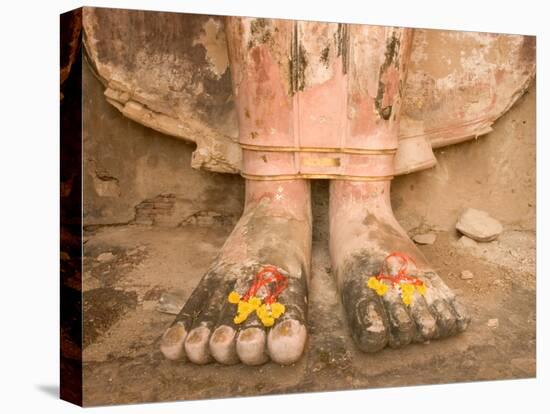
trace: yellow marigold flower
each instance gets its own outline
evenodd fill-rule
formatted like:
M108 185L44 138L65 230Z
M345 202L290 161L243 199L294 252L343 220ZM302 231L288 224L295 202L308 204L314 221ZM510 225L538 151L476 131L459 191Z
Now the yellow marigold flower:
M265 304L263 304L255 310L258 317L260 320L264 317L269 315L268 312L267 308Z
M403 294L408 296L413 294L415 289L413 285L412 284L404 283L400 285L400 287Z
M238 303L238 307L237 309L238 313L245 314L247 317L254 309L250 303L248 302L241 301Z
M388 286L385 283L379 282L379 284L375 290L376 292L379 296L383 296L387 291L388 290Z
M367 286L372 289L376 291L376 292L379 296L383 296L387 291L388 290L388 286L384 283L380 281L375 277L370 277L367 283Z
M283 314L284 314L285 310L286 310L284 305L278 302L276 302L271 305L271 311L273 318L277 319L278 318Z
M412 302L412 295L407 295L403 294L402 296L402 300L405 305L410 305Z
M253 310L257 309L261 304L261 300L258 297L254 296L250 298L249 298L248 302L252 307Z
M416 287L417 290L420 295L425 295L426 291L426 286L425 284L421 284Z
M236 304L238 304L241 298L241 297L236 291L233 291L228 295L228 299L229 303Z
M372 289L376 290L381 283L380 282L376 277L370 277L367 283L367 286Z
M247 319L248 315L245 315L241 313L239 313L234 317L233 321L235 324L239 324L243 322Z
M261 321L265 327L271 327L274 323L275 319L273 317L267 316L263 318L262 317Z

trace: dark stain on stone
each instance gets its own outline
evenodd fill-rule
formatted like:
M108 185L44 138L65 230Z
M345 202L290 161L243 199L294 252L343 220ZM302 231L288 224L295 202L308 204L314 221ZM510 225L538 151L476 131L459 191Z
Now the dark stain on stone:
M536 36L523 36L523 41L520 52L520 60L529 62L529 63L533 62L534 63L536 59Z
M259 132L254 131L253 130L250 134L251 139L253 139L257 138L259 134L257 133Z
M327 45L322 51L321 53L320 60L325 66L327 69L329 66L329 61L330 45Z
M264 162L267 163L268 161L266 155L262 155L262 157L261 157Z
M292 33L291 40L289 66L289 74L290 96L294 95L296 92L304 90L305 86L305 70L307 66L306 50L300 43L298 37L298 31L297 22L295 22Z
M366 352L372 352L380 349L384 347L387 341L387 333L389 330L388 318L384 307L380 299L372 290L368 288L366 282L369 276L375 275L380 272L380 268L383 258L374 256L366 251L361 251L346 261L338 272L341 273L344 280L341 293L342 302L349 325L352 337L359 348ZM364 334L373 322L370 318L365 303L370 303L371 306L376 308L376 313L381 316L381 321L384 325L385 329L378 333Z
M342 56L342 68L343 74L347 74L349 63L349 43L350 41L348 25L347 24L339 23L336 36L337 52L337 57Z
M392 111L392 107L393 106L389 105L385 107L380 109L379 112L380 115L383 119L387 120L390 118Z
M380 117L388 121L392 113L392 105L382 107L383 100L386 86L382 81L382 76L391 65L394 65L397 69L399 65L400 40L394 32L389 40L387 41L384 61L380 68L377 95L375 99L375 107Z
M144 295L143 298L144 301L148 301L159 300L163 292L163 289L159 286L155 286L147 291Z
M137 302L137 296L136 292L129 292L122 290L110 288L97 288L84 293L83 296L83 346L85 347L94 342L98 337L104 333L129 310L136 308Z
M269 42L272 38L271 31L270 33L268 20L264 18L258 18L251 21L250 27L252 38L249 43L249 48L255 45L257 44L261 44ZM252 46L250 44L252 41Z
M97 43L93 48L97 53L97 61L91 62L121 67L129 75L153 65L159 65L172 73L165 77L170 80L168 88L172 91L180 91L192 98L192 112L201 120L212 125L221 124L234 109L235 105L232 96L231 74L229 66L221 77L209 70L202 70L210 65L204 45L196 41L197 35L204 32L204 26L210 18L223 24L222 16L215 16L130 10L93 8L92 21L94 26L102 29L94 31L92 40ZM177 62L187 62L193 69L186 72L190 80L181 85L171 79L178 79L182 74L183 66ZM201 83L204 87L203 91L198 93L195 87ZM165 99L169 100L173 98L168 94ZM157 56L159 61L154 61Z
M221 273L213 270L211 270L203 276L187 300L185 304L179 313L175 318L172 325L179 323L183 324L183 325L188 332L192 326L194 321L205 311L205 307L208 303L214 292L221 289L222 284L224 280Z
M249 119L250 117L250 113L248 109L245 109L245 113L244 111L245 117Z
M299 79L298 77L299 82L298 87L299 90L303 90L305 87L305 70L307 66L306 50L305 49L302 44L300 44L299 49L299 56L298 54L299 62L299 68L298 73Z
M371 226L375 225L377 221L375 216L372 214L367 214L364 220L363 219L363 224L367 226Z
M216 184L207 186L203 191L201 197L204 201L204 206L219 206L226 205L227 201L227 194L220 190L220 185L224 182L220 180L220 182ZM244 195L244 186L241 180L237 180L239 183L238 189L239 193L239 201L241 204L241 199ZM215 174L220 178L221 178L221 174Z

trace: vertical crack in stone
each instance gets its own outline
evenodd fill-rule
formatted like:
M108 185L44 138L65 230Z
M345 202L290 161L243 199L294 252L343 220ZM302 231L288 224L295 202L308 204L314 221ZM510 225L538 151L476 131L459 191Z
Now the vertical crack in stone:
M396 35L395 30L386 44L385 59L380 68L377 95L375 99L375 108L382 119L388 120L392 113L392 104L382 108L383 100L386 86L382 80L383 75L392 64L397 68L399 68L400 39Z
M300 43L299 38L298 22L295 22L294 25L291 38L289 66L290 86L290 96L294 95L297 91L303 91L305 87L305 70L307 66L307 62L306 51L303 45Z
M350 38L348 25L343 23L339 23L337 30L337 37L336 41L337 45L337 57L342 56L342 69L344 75L348 72L349 64L349 50Z

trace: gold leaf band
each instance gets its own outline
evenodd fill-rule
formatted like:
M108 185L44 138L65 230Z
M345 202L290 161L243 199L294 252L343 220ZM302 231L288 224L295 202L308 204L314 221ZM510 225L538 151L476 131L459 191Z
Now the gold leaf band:
M388 181L393 179L394 175L386 176L354 176L350 175L328 174L306 174L298 173L300 174L277 175L254 175L241 172L242 177L249 180L266 181L305 179L334 179L339 180L362 181L369 181L373 182L378 181Z
M396 154L397 148L383 149L370 149L348 148L336 148L314 147L297 147L275 146L266 146L254 145L239 143L242 149L253 151L268 152L301 152L324 153L341 153L346 154L369 155L391 155Z
M319 158L306 158L302 159L301 163L303 166L314 167L338 167L341 165L340 160L340 158L321 157Z

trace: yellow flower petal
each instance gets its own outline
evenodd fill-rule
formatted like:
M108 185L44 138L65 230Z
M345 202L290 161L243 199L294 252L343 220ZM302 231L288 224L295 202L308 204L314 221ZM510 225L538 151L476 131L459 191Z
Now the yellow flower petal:
M261 304L261 300L257 297L255 296L250 298L249 298L248 302L252 307L253 310L257 309Z
M241 297L240 296L236 291L232 291L228 296L228 301L233 304L238 304L240 300Z
M271 310L272 316L276 319L282 315L285 311L286 310L284 305L278 302L276 302L271 305Z
M410 305L412 302L412 295L404 295L406 294L402 295L402 300L405 305Z
M401 287L401 291L406 295L412 295L414 292L414 286L411 284L404 283L399 287Z
M240 301L237 308L238 313L246 314L248 316L254 309L248 302Z
M388 287L387 285L383 283L379 283L379 286L375 289L376 293L380 296L382 296L388 291Z
M380 281L375 277L371 277L368 279L367 286L370 288L376 290L380 284Z
M268 317L265 317L261 320L264 326L267 327L271 327L274 323L274 318L272 317L266 316Z
M257 310L256 308L256 313L258 317L260 320L265 317L270 315L267 309L265 304L262 304Z
M248 315L246 315L239 313L234 317L233 321L235 324L239 324L245 321L246 320Z

